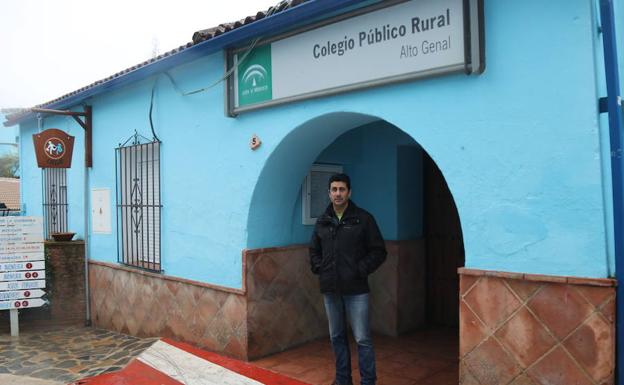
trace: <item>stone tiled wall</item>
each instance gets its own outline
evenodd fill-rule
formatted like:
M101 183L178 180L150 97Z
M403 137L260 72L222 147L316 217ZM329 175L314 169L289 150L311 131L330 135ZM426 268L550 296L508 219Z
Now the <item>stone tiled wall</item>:
M84 325L86 318L85 275L85 253L83 241L75 241L71 242L45 242L45 248L48 276L51 282L46 283L50 286L46 290L49 297L52 322L59 325Z
M317 277L310 272L307 244L287 247L246 250L248 303L249 358L256 358L280 351L328 334L326 317ZM387 241L388 259L369 279L371 290L371 328L378 333L394 336L424 325L425 319L425 249L423 240L416 241Z
M416 240L412 241L389 241L385 243L388 253L387 260L369 279L371 290L371 329L378 333L391 336L397 336L402 333L424 326L425 320L425 308L426 288L425 271L426 253L424 240Z
M592 385L613 384L615 361L615 281L607 279L585 279L460 269L460 385L537 385L541 384L558 385Z
M159 336L171 338L242 359L254 359L287 349L328 334L327 320L317 278L309 270L308 248L305 244L286 247L245 250L243 256L245 277L243 290L227 289L101 262L90 262L91 315L94 326L138 336ZM388 260L370 279L373 330L390 336L419 327L424 323L425 281L425 254L423 241L391 241L386 243L389 253Z
M247 268L246 278L248 293L248 308L249 358L253 359L284 350L308 341L327 335L327 321L317 279L310 271L307 246L297 246L249 250L245 251Z
M211 350L220 352L239 359L247 359L247 314L246 299L242 291L219 289L189 281L182 280L110 264L92 261L90 265L91 315L94 326L141 337L154 336L167 337Z

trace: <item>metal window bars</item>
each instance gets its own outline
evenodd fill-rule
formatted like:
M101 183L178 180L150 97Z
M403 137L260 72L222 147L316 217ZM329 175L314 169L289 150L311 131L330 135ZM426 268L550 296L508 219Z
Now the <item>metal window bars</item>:
M117 240L118 262L127 265L150 271L162 272L161 257L161 220L160 151L160 140L149 140L136 133L116 149L116 174Z
M68 232L68 211L67 188L67 170L64 168L42 168L43 184L43 205L45 238L50 239L52 233L59 232Z

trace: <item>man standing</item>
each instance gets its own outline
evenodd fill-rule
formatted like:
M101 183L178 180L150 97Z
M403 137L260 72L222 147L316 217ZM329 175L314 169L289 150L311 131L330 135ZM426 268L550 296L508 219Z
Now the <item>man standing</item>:
M351 195L350 178L345 174L335 174L329 180L329 196L331 203L316 222L310 245L310 260L312 273L319 275L320 287L324 300L329 326L330 337L336 360L336 376L334 385L352 385L350 350L347 337L346 323L349 318L357 346L361 385L374 385L376 380L375 359L369 324L369 296L368 275L375 271L386 259L385 244L375 220L371 214L355 205L350 199Z

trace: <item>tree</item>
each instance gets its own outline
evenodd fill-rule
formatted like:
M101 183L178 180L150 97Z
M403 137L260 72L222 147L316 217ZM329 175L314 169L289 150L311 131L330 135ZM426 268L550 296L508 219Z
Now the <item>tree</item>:
M14 153L8 153L0 156L0 177L12 177L10 178L18 177L19 165L19 161L18 154Z

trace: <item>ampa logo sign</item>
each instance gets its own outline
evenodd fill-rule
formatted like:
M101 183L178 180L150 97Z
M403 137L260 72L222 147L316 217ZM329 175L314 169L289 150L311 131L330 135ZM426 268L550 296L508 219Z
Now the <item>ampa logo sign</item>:
M253 49L239 65L238 72L238 105L240 106L262 102L273 99L272 98L271 45L267 45ZM241 53L239 57L245 55Z
M61 130L55 128L51 128L33 135L33 143L38 166L42 168L70 168L71 164L74 141L74 137Z
M45 142L44 147L44 152L46 156L52 159L58 159L62 158L65 153L66 149L65 142L61 139L56 137L52 137Z

